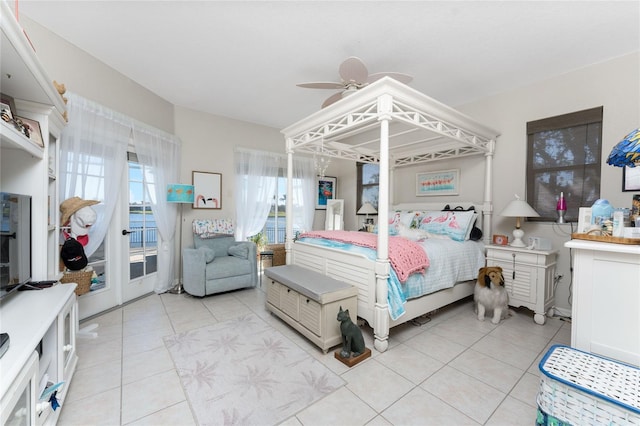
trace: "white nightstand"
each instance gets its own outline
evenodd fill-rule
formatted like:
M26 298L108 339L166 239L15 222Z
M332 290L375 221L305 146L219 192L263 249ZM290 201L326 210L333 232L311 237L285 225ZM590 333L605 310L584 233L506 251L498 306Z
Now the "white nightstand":
M555 275L557 250L551 250L547 251L498 245L488 245L486 251L487 266L501 266L505 280L505 286L509 295L509 304L515 307L524 306L535 312L534 320L537 324L544 325L546 318L546 312L553 306L555 293L554 280Z

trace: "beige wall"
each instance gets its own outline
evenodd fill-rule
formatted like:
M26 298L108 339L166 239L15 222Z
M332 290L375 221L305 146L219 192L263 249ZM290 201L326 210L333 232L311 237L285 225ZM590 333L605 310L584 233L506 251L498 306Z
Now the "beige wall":
M631 207L631 193L622 191L622 169L607 165L606 160L613 146L640 123L640 53L635 53L515 90L501 94L458 108L480 121L495 128L501 132L496 148L494 175L494 232L510 235L514 225L513 219L502 218L498 215L515 194L525 195L526 143L526 122L599 106L604 106L602 152L601 197L607 199L616 207ZM563 247L576 225L541 224L532 222L522 225L526 235L542 236L552 239L554 248L559 250L558 261L558 272L563 275L556 292L556 306L570 310L569 304L571 279L569 250Z
M284 140L278 129L211 115L174 106L25 17L22 22L51 78L66 84L69 90L163 130L176 134L182 139L181 181L190 183L192 170L223 173L222 210L199 210L185 209L185 225L197 217L235 217L235 185L233 181L233 148L237 146L284 153ZM458 108L483 123L500 131L494 162L494 212L499 213L515 194L525 194L526 122L602 105L604 109L603 142L603 164L612 146L640 123L639 94L640 54L636 53L468 104ZM459 197L443 197L442 201L454 204L456 200L483 200L484 158L466 158L461 160L399 169L395 173L393 202L422 201L414 193L416 172L460 167L462 180ZM570 293L569 252L562 246L570 237L571 225L540 224L526 223L523 227L527 235L536 235L551 238L555 248L559 249L558 272L564 276L558 287L556 305L568 310ZM355 213L355 166L346 161L334 160L326 174L338 178L338 198L345 199L345 229L356 229L359 223ZM602 196L616 206L629 207L631 194L621 191L622 170L602 164ZM495 214L493 223L494 233L510 234L515 224ZM314 228L324 227L324 211L318 210L315 217ZM189 244L192 238L187 234L184 243Z
M245 148L275 152L284 155L285 149L284 139L279 130L263 126L216 116L183 108L175 107L175 127L176 133L182 140L181 182L192 183L192 171L199 171L222 173L222 206L221 210L205 209L193 209L188 207L184 209L185 226L191 223L193 219L220 218L235 218L236 208L234 172L234 150L236 146ZM184 243L189 246L193 241L192 235L185 231Z
M23 15L20 21L34 46L38 56L51 79L64 84L68 90L155 127L170 133L174 133L174 118L173 105L119 73L107 65L86 53Z

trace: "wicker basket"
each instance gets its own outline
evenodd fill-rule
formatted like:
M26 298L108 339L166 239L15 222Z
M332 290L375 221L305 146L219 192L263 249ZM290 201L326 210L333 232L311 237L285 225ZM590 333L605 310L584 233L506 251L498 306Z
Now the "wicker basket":
M91 285L91 280L93 273L92 269L91 271L79 271L73 272L67 271L63 273L63 276L60 280L61 283L76 283L77 285L75 292L77 296L79 296L89 292Z
M285 265L286 261L286 257L285 248L284 244L272 244L267 246L267 250L273 251L272 266L276 266Z
M537 400L539 412L537 424L561 424L565 423L576 425L640 425L640 369L605 358L557 344L550 349L540 363L540 384Z

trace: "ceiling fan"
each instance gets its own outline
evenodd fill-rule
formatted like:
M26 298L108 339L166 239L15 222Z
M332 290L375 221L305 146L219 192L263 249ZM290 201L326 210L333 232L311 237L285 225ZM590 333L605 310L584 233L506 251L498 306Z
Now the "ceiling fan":
M405 84L411 82L413 77L406 74L394 72L384 72L369 74L366 66L360 58L356 57L349 57L339 65L339 74L341 78L342 82L316 82L300 83L296 85L305 88L332 89L340 91L326 99L322 104L322 108L332 104L346 96L386 76L388 76Z

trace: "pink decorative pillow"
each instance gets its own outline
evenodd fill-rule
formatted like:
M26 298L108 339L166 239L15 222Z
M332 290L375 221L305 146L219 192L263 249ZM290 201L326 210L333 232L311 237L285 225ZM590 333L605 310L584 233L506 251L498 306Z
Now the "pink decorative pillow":
M447 235L453 240L458 241L463 241L469 238L470 232L473 226L474 221L477 216L475 212L471 211L439 211L435 212L424 212L417 220L417 228L434 234Z

